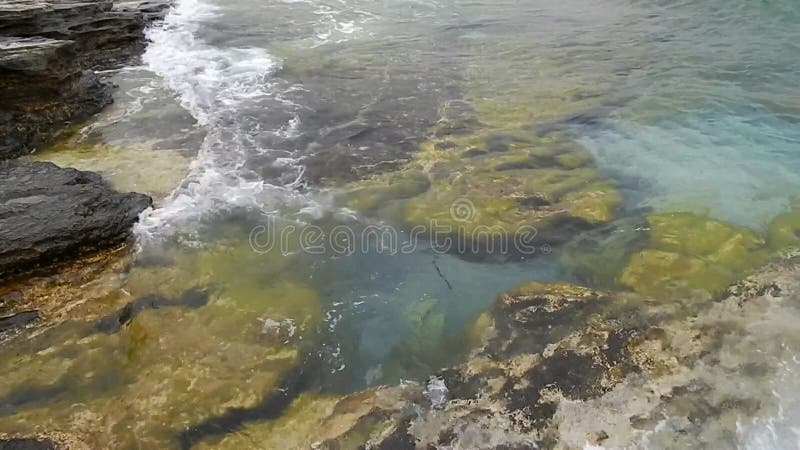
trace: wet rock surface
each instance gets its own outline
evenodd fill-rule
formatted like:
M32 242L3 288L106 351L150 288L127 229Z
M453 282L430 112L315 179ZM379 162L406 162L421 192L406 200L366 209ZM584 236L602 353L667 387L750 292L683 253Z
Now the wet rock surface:
M0 439L0 450L53 450L57 448L53 442L48 440L41 440L30 438L14 438L12 439Z
M112 190L96 173L60 168L50 163L29 163L9 161L0 165L0 277L6 278L121 243L128 238L132 225L138 218L139 213L151 205L151 199L145 195L133 193L120 193Z
M2 332L24 326L35 321L40 317L37 311L24 311L5 317L0 317L0 332Z
M112 102L111 93L112 86L95 73L93 69L103 70L118 67L142 50L144 45L144 29L147 24L162 17L169 5L169 1L130 1L14 0L0 5L0 104L0 158L10 158L26 153L47 141L69 123L87 118Z

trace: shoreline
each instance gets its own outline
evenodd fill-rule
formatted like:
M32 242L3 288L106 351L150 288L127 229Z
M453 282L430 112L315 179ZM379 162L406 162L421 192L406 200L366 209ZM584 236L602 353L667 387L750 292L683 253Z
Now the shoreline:
M52 164L14 159L31 153L52 142L79 122L87 119L112 103L114 86L108 80L107 71L121 67L138 57L145 48L145 28L164 18L171 4L170 0L97 0L85 2L62 2L46 0L18 0L0 6L0 96L4 105L0 110L0 158L4 177L0 245L0 278L5 280L112 247L129 239L132 226L138 219L138 214L153 204L150 197L133 193L121 194L110 188L106 181L93 172L62 168Z

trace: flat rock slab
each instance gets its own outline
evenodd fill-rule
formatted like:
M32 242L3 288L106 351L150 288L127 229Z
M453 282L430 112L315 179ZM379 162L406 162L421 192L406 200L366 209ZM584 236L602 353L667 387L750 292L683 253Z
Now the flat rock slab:
M104 249L125 241L130 235L131 227L138 219L139 213L153 204L149 196L135 193L119 193L107 185L98 174L69 168L60 168L52 163L9 161L0 163L0 280L61 261L72 259L87 253Z
M70 41L57 40L41 37L22 38L18 37L0 37L0 70L5 70L36 74L42 72L68 72L64 63L74 57L74 43Z

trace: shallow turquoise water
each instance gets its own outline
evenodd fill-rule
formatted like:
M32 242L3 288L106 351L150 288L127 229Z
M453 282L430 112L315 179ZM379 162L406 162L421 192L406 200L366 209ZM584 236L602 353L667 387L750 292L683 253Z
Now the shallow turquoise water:
M150 31L151 44L139 69L115 74L120 86L116 109L99 117L86 134L102 142L122 146L175 134L183 138L161 144L189 158L185 178L146 215L136 230L141 253L137 267L170 266L151 256L214 248L219 241L245 243L249 230L273 217L330 230L338 224L358 228L378 220L393 224L391 217L368 218L341 208L330 194L358 177L403 166L454 102L500 104L498 116L520 103L535 112L528 126L543 133L561 132L590 151L598 168L620 187L623 216L652 212L694 211L761 232L774 216L799 204L800 186L800 3L793 1L695 1L563 0L475 2L455 1L328 1L180 0L164 26ZM321 361L314 378L325 391L346 392L407 379L418 379L464 358L464 330L500 293L526 281L575 280L559 251L523 261L474 261L436 252L424 243L408 255L385 255L373 248L350 255L300 253L287 269L276 270L271 257L226 261L230 269L213 282L267 286L274 278L299 280L318 293L322 311L315 350ZM778 449L791 441L791 428L772 441ZM104 396L100 389L89 388L77 396L83 400ZM124 353L122 344L111 344L99 351ZM54 338L45 333L37 345L46 348ZM66 351L81 360L81 344Z

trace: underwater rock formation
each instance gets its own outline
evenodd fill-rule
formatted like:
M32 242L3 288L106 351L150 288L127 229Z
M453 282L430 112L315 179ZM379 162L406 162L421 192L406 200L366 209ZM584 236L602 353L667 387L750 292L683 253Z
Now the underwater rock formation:
M118 268L109 270L106 290L90 284L59 288L54 294L71 302L60 321L45 316L45 325L15 339L13 345L1 347L0 367L5 379L0 385L0 440L4 431L14 437L48 436L61 433L89 448L131 448L141 445L154 448L178 447L178 436L186 429L224 415L257 406L281 388L281 382L297 368L314 343L314 334L322 315L317 293L284 270L292 258L277 251L267 254L258 254L238 238L201 249L175 249L154 255L143 255L141 261L120 275ZM19 302L31 306L25 290Z
M781 251L800 247L800 210L793 210L779 215L772 220L769 225L767 231L767 242L770 248L775 251Z
M652 214L643 218L631 217L612 223L605 227L585 233L567 246L565 261L579 277L602 287L630 289L638 293L662 299L686 297L694 293L719 294L731 283L763 264L780 248L784 249L792 243L793 225L791 213L776 218L766 239L751 230L694 213L679 212Z
M30 156L35 161L48 161L63 167L69 167L99 173L115 190L137 192L152 196L157 207L160 200L166 198L181 181L185 175L190 159L176 150L168 149L153 150L144 145L139 146L127 145L123 147L92 142L84 138L79 132L74 135L58 139L52 144Z
M594 168L591 155L577 143L562 135L555 135L541 138L527 131L514 130L503 132L493 131L435 137L424 143L412 162L402 170L354 183L338 195L340 203L361 213L392 218L410 227L424 227L426 237L436 232L438 237L455 237L469 249L460 253L500 253L497 249L512 253L521 253L519 242L511 242L522 235L526 240L525 244L556 245L563 243L585 230L614 219L621 199L614 185Z

